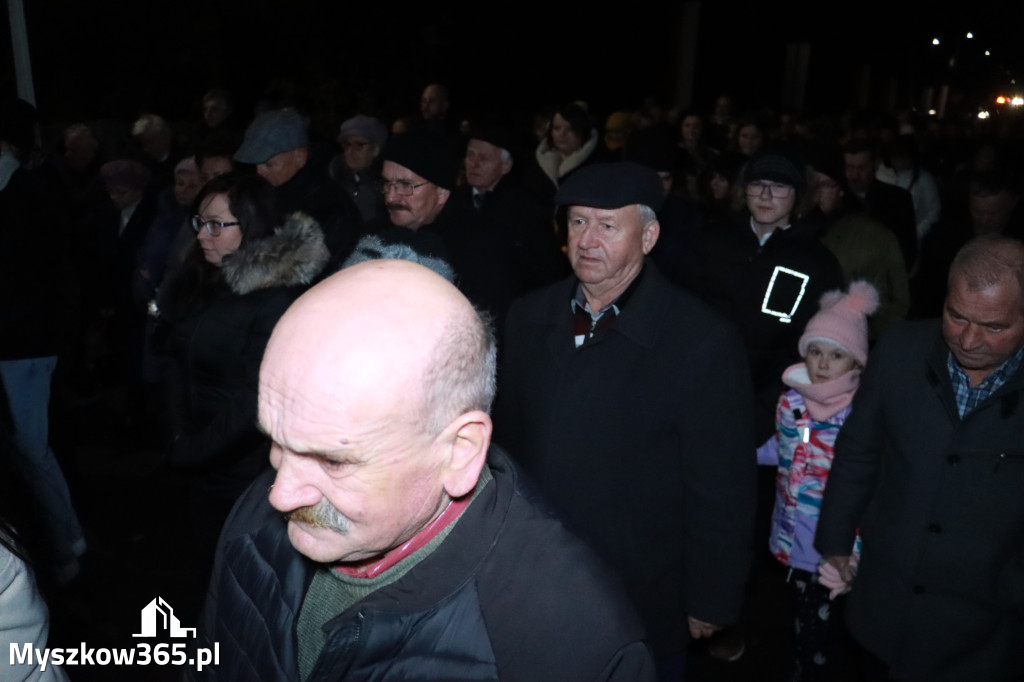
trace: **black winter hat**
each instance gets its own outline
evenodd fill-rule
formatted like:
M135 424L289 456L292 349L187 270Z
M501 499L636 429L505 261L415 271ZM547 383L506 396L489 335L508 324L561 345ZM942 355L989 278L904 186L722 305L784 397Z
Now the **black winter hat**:
M455 185L457 165L451 142L442 135L422 130L416 130L393 137L382 151L382 159L402 166L441 188L451 190Z

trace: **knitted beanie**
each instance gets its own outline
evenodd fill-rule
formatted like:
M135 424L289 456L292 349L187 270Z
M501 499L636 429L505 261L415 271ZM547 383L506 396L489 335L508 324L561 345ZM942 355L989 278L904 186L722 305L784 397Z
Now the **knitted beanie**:
M870 283L863 281L856 281L850 284L848 293L836 290L825 293L820 300L820 311L812 317L799 341L798 347L801 357L806 357L808 345L814 341L824 341L839 347L851 355L862 367L866 365L868 349L867 316L875 312L879 304L879 296L877 291Z

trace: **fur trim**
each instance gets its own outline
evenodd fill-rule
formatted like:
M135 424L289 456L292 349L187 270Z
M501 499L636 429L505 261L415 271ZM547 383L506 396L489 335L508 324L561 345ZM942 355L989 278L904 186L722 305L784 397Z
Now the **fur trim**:
M223 272L226 283L234 293L242 295L266 288L309 284L323 269L330 257L321 227L312 217L300 212L289 214L283 225L275 228L274 233L268 237L250 242L244 242L238 250L223 259Z

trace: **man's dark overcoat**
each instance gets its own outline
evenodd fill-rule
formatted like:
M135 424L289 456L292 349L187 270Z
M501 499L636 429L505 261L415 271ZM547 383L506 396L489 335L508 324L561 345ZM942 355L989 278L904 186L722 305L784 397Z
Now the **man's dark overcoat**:
M751 425L752 394L742 341L732 326L700 301L669 283L649 260L615 321L579 348L575 347L570 304L577 283L573 277L537 291L514 303L509 313L496 416L497 436L622 578L647 624L656 656L670 656L686 643L686 615L719 625L737 620L750 559L754 504L755 457Z
M1017 679L1024 667L1024 369L963 419L959 417L946 365L948 351L936 320L899 325L879 341L870 358L850 415L841 430L820 517L816 545L823 554L848 555L857 527L863 536L863 556L846 611L851 632L870 651L888 662L897 679L944 681Z

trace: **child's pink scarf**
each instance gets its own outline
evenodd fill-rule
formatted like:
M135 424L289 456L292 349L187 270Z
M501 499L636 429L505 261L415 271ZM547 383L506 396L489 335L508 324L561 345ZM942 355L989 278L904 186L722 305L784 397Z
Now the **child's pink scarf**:
M858 387L861 370L854 369L833 380L824 383L814 384L810 382L806 364L801 362L791 366L784 371L782 381L801 395L812 419L824 422L849 405Z

